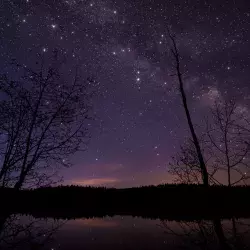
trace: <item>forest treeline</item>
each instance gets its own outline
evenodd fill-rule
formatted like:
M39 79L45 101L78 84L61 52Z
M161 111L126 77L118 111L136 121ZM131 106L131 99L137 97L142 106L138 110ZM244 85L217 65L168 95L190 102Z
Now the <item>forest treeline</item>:
M62 218L93 217L103 216L124 215L140 216L150 218L173 219L209 219L213 218L250 217L250 186L244 186L229 187L225 186L215 186L205 187L203 185L167 184L169 185L149 186L120 189L100 187L62 186L41 188L28 190L0 189L1 200L5 205L0 207L3 213L3 208L6 213L18 213L31 214L35 216Z

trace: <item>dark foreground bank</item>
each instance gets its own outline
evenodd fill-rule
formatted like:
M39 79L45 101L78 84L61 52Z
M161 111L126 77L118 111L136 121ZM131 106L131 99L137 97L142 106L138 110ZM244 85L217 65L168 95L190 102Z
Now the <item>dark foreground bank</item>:
M197 185L161 185L136 188L122 189L95 188L89 187L67 186L52 187L29 190L16 191L12 189L0 189L1 203L1 213L23 213L41 217L67 218L88 217L98 217L118 215L128 215L152 218L183 220L192 220L222 218L241 217L250 218L250 187L246 186L234 187L230 188L223 186L214 186L207 188Z

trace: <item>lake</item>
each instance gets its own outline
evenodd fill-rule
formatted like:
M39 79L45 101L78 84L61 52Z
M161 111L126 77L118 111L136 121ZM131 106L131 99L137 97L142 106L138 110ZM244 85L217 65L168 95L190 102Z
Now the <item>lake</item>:
M156 219L153 220L139 217L125 216L86 218L80 218L67 220L63 219L43 218L37 218L27 215L13 215L9 216L2 216L0 228L1 232L0 241L1 249L45 249L54 250L61 249L65 250L78 249L91 249L95 250L104 249L178 249L248 249L250 246L250 219L231 219L223 220L215 219L211 221L204 220L196 221L171 221Z

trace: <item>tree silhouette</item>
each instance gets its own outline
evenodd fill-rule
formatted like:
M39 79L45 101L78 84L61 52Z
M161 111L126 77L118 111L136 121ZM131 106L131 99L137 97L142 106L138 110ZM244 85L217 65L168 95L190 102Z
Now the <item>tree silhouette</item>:
M73 72L65 77L60 70L60 61L56 58L52 58L50 63L46 67L44 61L37 63L37 69L32 69L25 66L13 63L13 70L18 77L18 80L13 79L7 74L0 75L0 92L2 97L0 101L0 124L2 165L0 169L0 184L4 187L14 187L19 190L24 184L30 186L34 185L39 186L53 183L58 167L62 166L67 167L71 165L67 158L71 155L80 150L84 150L90 137L88 128L89 119L91 119L91 99L94 93L93 88L94 82L90 80L84 80L80 79L77 69Z
M203 127L205 128L202 132L202 134L199 139L200 145L207 169L209 178L209 184L221 184L225 181L219 180L218 175L219 172L226 172L228 186L232 186L238 184L246 184L246 181L250 178L249 171L250 163L249 159L250 153L250 134L249 121L246 113L242 107L231 100L232 101L222 101L214 103ZM199 161L197 152L191 139L189 139L181 146L181 150L172 158L172 162L170 164L169 173L173 174L176 178L176 182L190 184L194 183L199 184L201 183L201 170L199 166Z
M237 105L235 101L231 100L232 101L224 101L216 102L213 106L211 110L211 119L206 121L206 134L208 138L207 142L209 143L211 148L213 152L213 159L215 163L219 166L220 170L226 171L227 177L228 186L232 186L241 183L245 183L246 180L250 178L249 171L250 163L249 159L250 153L250 147L249 143L250 139L250 133L249 122L246 114L239 105Z
M184 88L184 86L183 75L181 67L181 58L177 45L175 36L171 33L169 27L168 30L168 35L172 44L171 51L171 53L173 57L174 63L174 67L176 72L175 76L177 76L179 84L179 91L181 95L183 105L188 123L189 128L191 133L193 144L194 144L197 155L199 162L199 166L201 170L202 177L203 183L206 186L210 185L209 184L209 178L208 173L204 159L200 145L198 138L196 134L192 120L188 106L186 94Z
M191 139L190 138L180 146L180 151L175 154L172 158L172 160L169 164L169 168L168 172L174 176L174 183L195 184L202 184L202 173L200 168L200 164L196 149ZM216 175L219 169L219 165L213 161L213 152L209 146L208 146L204 136L199 138L199 140L204 160L207 168L209 179L209 184L222 184L216 179Z

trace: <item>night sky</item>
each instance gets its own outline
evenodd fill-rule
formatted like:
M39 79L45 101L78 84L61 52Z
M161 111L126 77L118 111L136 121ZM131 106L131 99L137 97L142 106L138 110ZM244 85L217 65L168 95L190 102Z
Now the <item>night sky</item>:
M177 87L176 79L172 75L173 71L166 29L168 24L177 36L180 50L183 57L183 66L185 73L185 85L192 116L196 124L199 124L215 100L235 97L239 102L241 108L248 111L250 96L250 0L244 0L127 0L18 0L0 0L0 65L3 71L8 69L8 64L14 57L21 64L32 66L39 57L48 57L55 48L65 57L67 69L74 70L75 65L79 65L84 78L93 77L98 84L94 101L95 120L90 125L92 138L86 152L77 154L73 157L74 167L62 171L66 184L101 185L123 187L163 183L170 181L172 177L167 173L168 165L172 155L179 150L179 146L189 134L188 128Z

